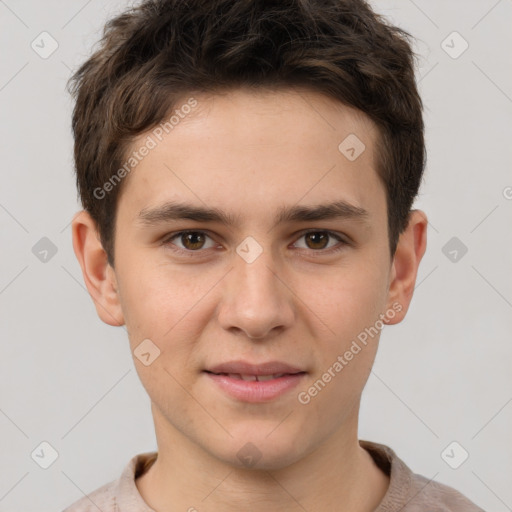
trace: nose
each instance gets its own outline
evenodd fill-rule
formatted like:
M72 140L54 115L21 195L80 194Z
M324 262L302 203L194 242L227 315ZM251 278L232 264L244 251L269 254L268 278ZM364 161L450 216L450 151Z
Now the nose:
M223 293L218 312L218 319L221 326L226 330L235 333L244 333L249 339L266 339L281 332L293 324L295 315L293 304L293 294L284 274L274 270L275 264L270 251L264 251L251 264L235 254L234 267L225 278Z

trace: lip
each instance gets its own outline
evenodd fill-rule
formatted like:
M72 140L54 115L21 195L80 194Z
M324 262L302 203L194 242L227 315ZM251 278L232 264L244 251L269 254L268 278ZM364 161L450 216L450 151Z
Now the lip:
M231 374L260 375L268 375L284 373L287 374L295 374L305 372L301 368L295 367L283 362L276 361L272 361L256 364L241 360L236 360L227 362L205 369L206 371L217 374L222 373Z
M211 367L202 373L225 393L235 399L243 402L256 403L268 402L277 398L290 391L297 386L306 374L304 370L279 361L272 361L259 364L254 364L243 361L232 361ZM263 381L247 381L232 377L228 374L254 375L259 376L264 375L285 374L276 378Z
M221 390L239 401L253 403L269 402L290 391L295 388L306 374L305 373L287 374L281 377L265 381L245 381L240 379L234 378L224 374L220 375L208 372L204 372L206 376L214 382Z

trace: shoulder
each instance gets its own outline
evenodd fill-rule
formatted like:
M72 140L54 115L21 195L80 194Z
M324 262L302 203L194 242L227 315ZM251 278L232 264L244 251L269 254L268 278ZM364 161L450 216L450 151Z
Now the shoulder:
M62 511L65 512L98 512L99 509L103 512L117 512L117 508L115 502L115 494L114 489L116 485L117 481L112 481L102 486L91 493L81 498Z
M372 442L360 440L360 445L368 451L379 468L390 477L389 487L376 512L429 512L433 511L440 512L485 512L483 510L454 488L412 472L410 468L388 446Z
M119 478L108 483L81 498L66 508L63 512L100 512L124 512L130 510L136 510L140 512L154 512L149 508L140 495L136 486L135 481L137 477L142 475L155 461L157 456L157 452L147 452L133 456L127 464Z
M457 490L447 485L428 479L424 476L413 473L411 477L410 502L410 507L406 509L409 512L418 512L430 509L435 506L436 512L484 512L484 510L478 506Z

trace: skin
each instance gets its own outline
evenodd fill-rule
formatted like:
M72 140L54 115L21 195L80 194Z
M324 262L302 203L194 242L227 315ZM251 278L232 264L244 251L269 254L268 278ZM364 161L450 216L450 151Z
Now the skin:
M393 258L389 254L385 189L375 170L377 128L367 116L318 93L301 89L256 92L239 89L213 95L194 95L199 104L138 165L121 186L115 230L115 269L108 265L94 222L86 212L77 212L72 224L73 244L88 289L101 319L109 325L126 325L132 352L148 337L162 351L148 367L134 357L135 367L151 401L159 454L156 463L135 482L144 500L158 512L179 510L220 511L326 510L373 511L385 494L390 481L358 442L357 430L360 399L376 354L380 332L305 406L297 401L297 394L317 381L362 332L398 303L402 309L384 323L395 324L404 318L413 294L418 267L426 248L427 219L423 211L413 210ZM308 372L299 388L263 404L242 403L226 395L202 372L207 366L239 358L256 362L281 360ZM216 207L239 217L239 226L180 220L147 227L137 220L140 212L169 200L180 200L199 206ZM368 211L366 222L344 219L286 223L273 227L274 216L282 206L321 204L341 199ZM355 161L349 161L337 147L352 132L367 146ZM250 235L264 250L250 265L236 253L236 247ZM323 243L303 235L302 230L332 231L350 241L336 254L328 250L341 244L333 237ZM263 455L252 468L245 467L236 454L249 441ZM206 231L203 245L178 237L163 244L171 235L185 229ZM172 243L193 255L187 257L172 250ZM150 131L133 143L138 148Z

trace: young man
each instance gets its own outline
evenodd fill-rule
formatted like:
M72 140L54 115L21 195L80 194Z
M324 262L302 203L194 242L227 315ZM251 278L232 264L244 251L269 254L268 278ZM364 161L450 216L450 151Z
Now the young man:
M425 163L422 106L414 80L413 55L405 32L384 22L363 0L293 0L274 2L235 0L150 0L108 22L100 49L73 76L75 155L78 186L84 208L73 220L73 246L99 316L107 325L126 326L136 369L151 401L159 452L135 455L119 478L77 501L67 512L277 511L481 511L455 490L412 473L389 447L357 439L360 397L372 367L382 326L402 321L410 304L419 264L426 248L426 215L410 208L419 188Z

